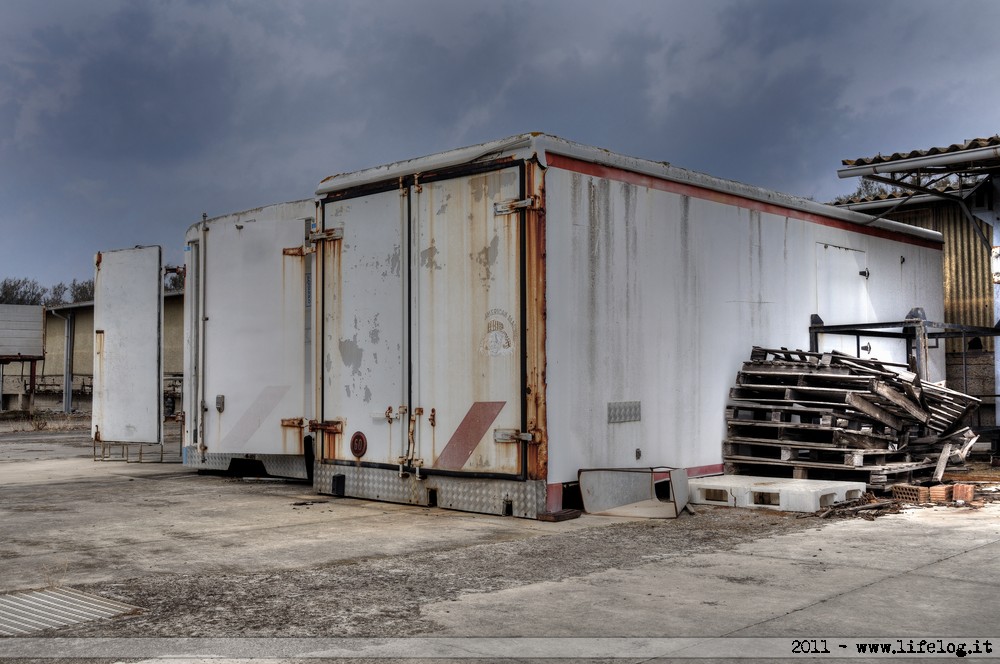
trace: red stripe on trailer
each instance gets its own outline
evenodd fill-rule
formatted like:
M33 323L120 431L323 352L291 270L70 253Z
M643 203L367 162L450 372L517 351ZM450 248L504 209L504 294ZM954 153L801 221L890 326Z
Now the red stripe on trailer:
M724 470L724 465L720 463L720 464L707 465L703 466L687 468L687 473L688 477L699 477L713 475L723 474Z
M563 509L563 485L560 483L550 483L546 485L546 512L557 512Z
M756 200L730 193L717 191L696 185L668 180L619 168L593 163L554 153L547 153L546 158L550 166L589 175L697 198L784 217L793 218L825 226L906 243L926 248L943 250L943 243L871 226L866 226L805 211Z
M475 402L469 410L435 461L434 468L460 470L467 462L482 439L488 431L506 403L504 400L497 402Z

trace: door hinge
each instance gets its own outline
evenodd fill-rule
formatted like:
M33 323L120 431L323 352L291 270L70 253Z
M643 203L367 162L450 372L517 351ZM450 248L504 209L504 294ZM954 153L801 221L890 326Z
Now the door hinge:
M496 216L510 214L521 209L536 209L537 205L537 196L531 196L525 199L500 202L494 204L494 213Z
M339 240L343 239L343 228L332 228L324 230L310 233L308 238L309 242L314 243L331 240Z
M495 443L513 443L524 442L531 443L535 442L535 437L533 433L529 432L524 432L514 429L495 429L493 436Z
M330 420L324 421L310 420L308 423L309 430L314 432L319 431L336 434L343 434L343 420Z

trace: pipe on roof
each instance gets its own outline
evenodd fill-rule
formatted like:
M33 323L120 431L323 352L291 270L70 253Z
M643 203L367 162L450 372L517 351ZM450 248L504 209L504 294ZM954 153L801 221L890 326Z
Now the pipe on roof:
M869 210L878 210L899 203L905 197L898 197L865 201L860 201L856 203L850 203L838 204L837 207L862 212ZM926 194L922 194L911 197L905 201L904 205L910 205L942 201L943 199L939 197Z
M473 162L491 154L507 152L531 145L534 134L524 134L513 137L450 151L445 158L431 162L427 156L393 163L350 173L344 173L328 177L321 182L315 193L320 196L361 183L380 180L385 180L416 173L432 162L435 169L441 169Z
M939 242L943 236L934 231L883 219L738 182L732 181L677 167L665 162L655 162L640 158L632 157L538 133L529 133L478 145L376 167L356 172L334 175L323 180L315 192L318 197L358 185L390 180L422 172L470 163L490 155L515 155L521 158L537 158L542 169L548 167L544 156L548 153L556 154L671 181L679 182L747 199L807 212L864 226L871 226Z
M906 159L863 165L851 166L837 170L838 178L845 178L884 173L895 173L912 171L920 168L951 165L982 160L987 158L1000 159L1000 146L991 146L967 150L933 155L929 155Z

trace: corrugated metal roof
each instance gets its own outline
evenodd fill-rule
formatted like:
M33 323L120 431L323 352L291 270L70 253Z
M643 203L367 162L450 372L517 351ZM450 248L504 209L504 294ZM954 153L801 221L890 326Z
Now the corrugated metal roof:
M854 159L845 159L841 161L844 166L860 166L899 161L943 154L948 154L988 147L1000 147L1000 134L985 138L977 138L943 147L935 147L923 150L914 150L907 152L896 152L889 155L878 154L872 157L866 157Z
M911 197L909 192L901 191L890 191L868 196L856 196L843 200L834 201L830 205L840 206L844 206L862 203L879 202L888 201L893 202L912 197L911 200L917 198L916 196ZM945 186L933 187L934 190L945 195L964 197L968 195L975 189L975 185L971 186L968 185L961 187L950 185ZM920 195L921 202L926 200L931 197L927 195Z

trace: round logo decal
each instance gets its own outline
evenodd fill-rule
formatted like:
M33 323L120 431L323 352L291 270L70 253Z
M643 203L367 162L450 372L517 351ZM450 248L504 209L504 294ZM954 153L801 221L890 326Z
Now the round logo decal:
M365 455L367 451L367 440L365 435L362 432L358 431L352 435L350 442L350 449L353 455L359 458Z
M486 331L480 346L480 352L487 354L492 357L507 356L514 352L514 320L504 309L496 308L488 311L486 317Z

